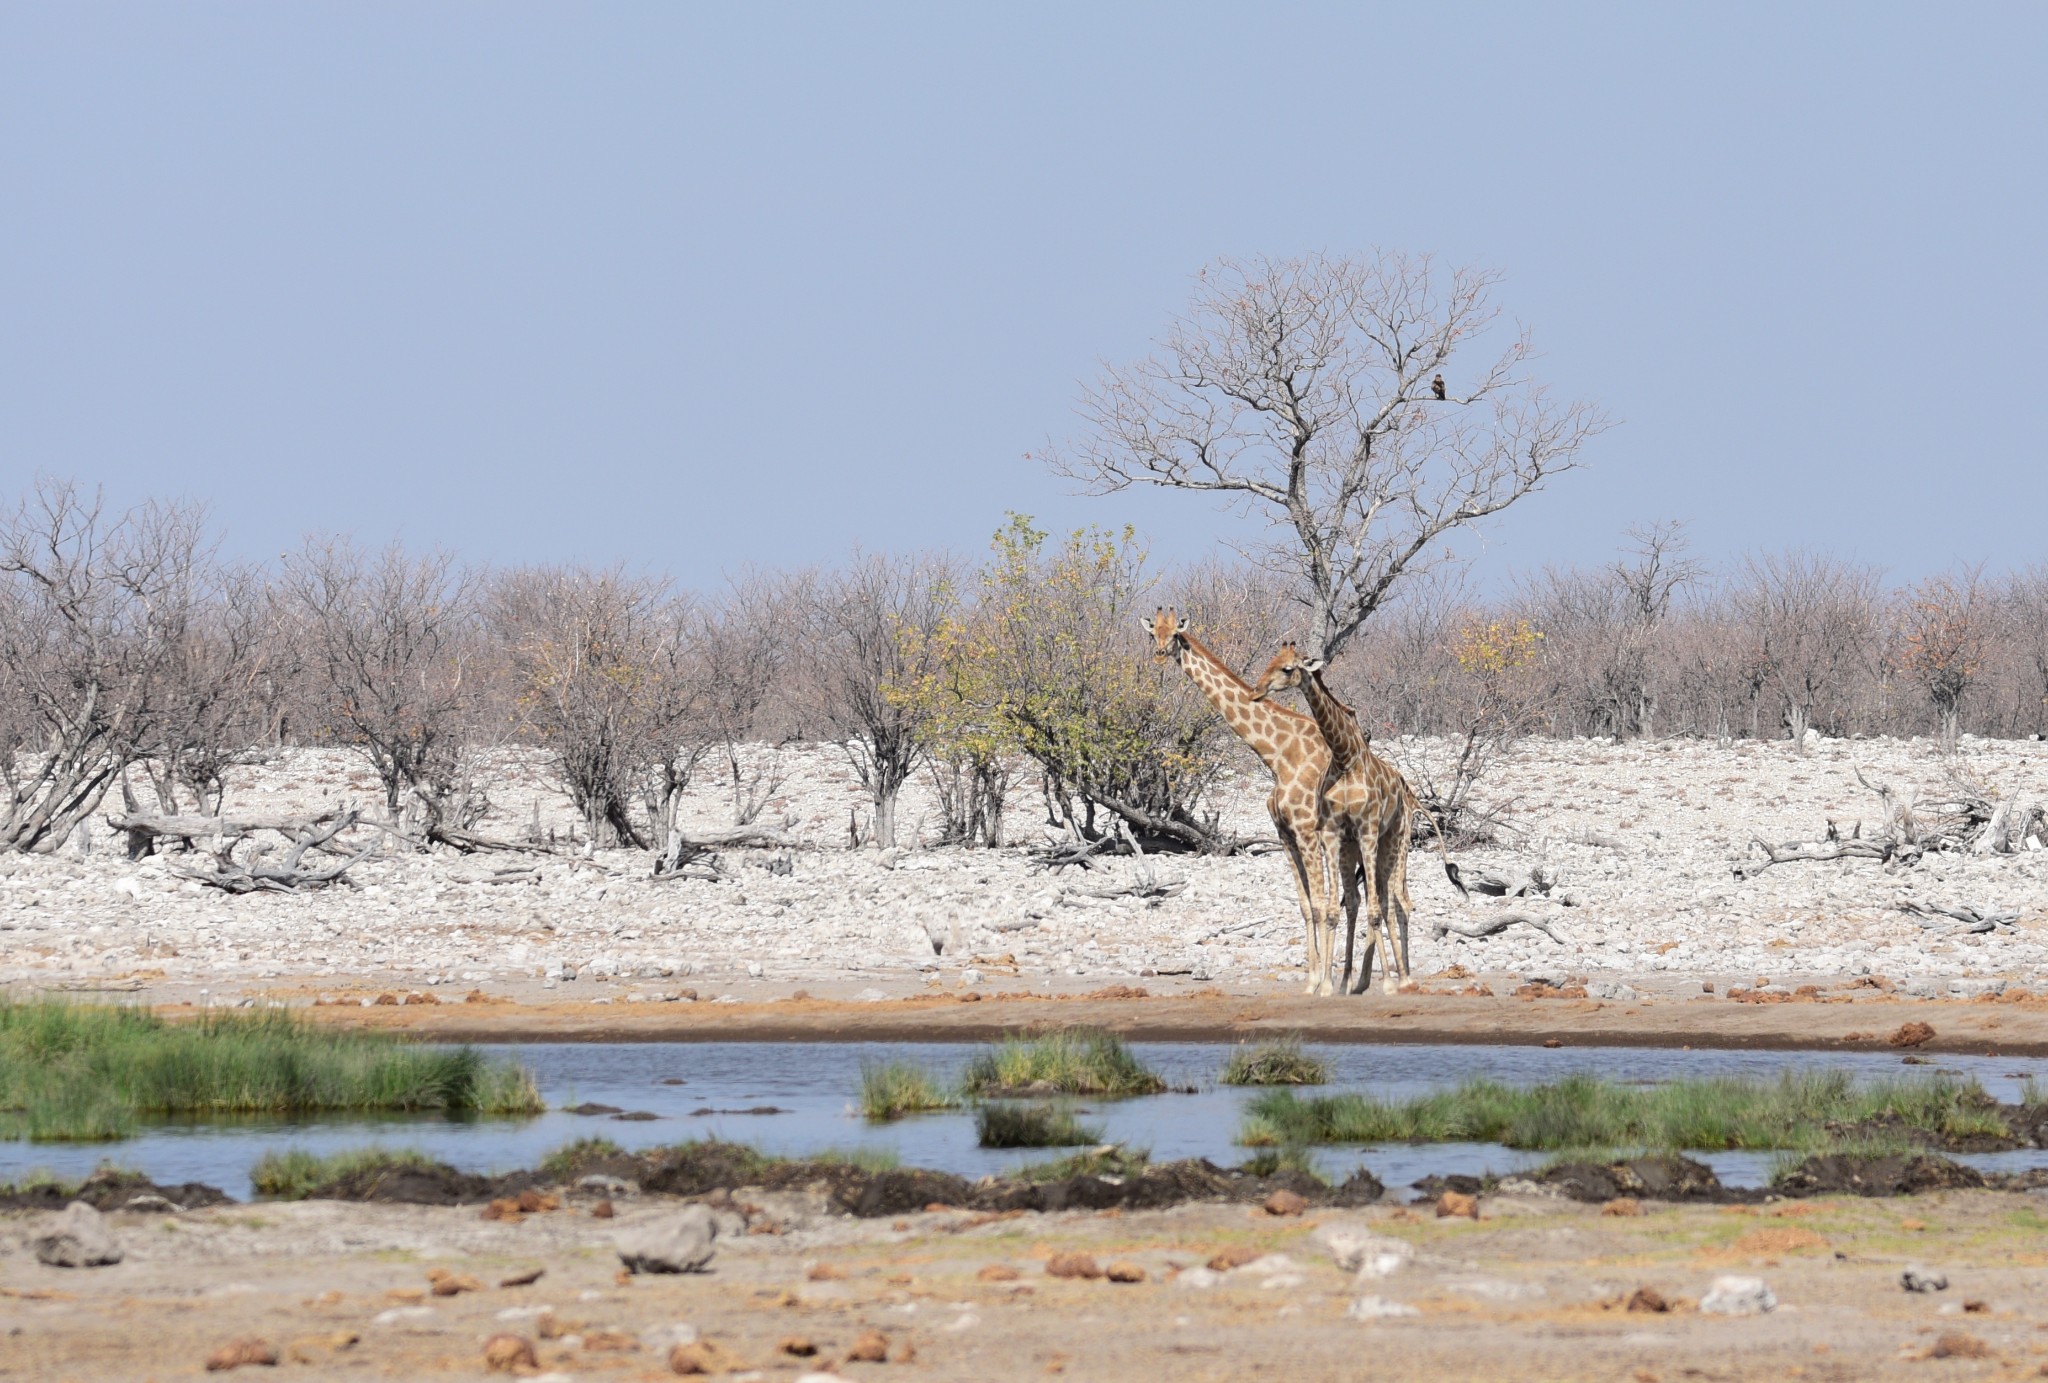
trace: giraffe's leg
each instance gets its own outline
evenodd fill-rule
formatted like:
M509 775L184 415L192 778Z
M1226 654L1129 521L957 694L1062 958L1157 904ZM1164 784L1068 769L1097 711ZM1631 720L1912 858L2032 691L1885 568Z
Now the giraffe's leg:
M1376 946L1386 923L1386 894L1380 885L1380 840L1375 838L1369 842L1360 842L1360 867L1357 878L1364 884L1364 909L1366 913L1366 931ZM1380 962L1380 987L1393 995L1393 973L1401 961L1393 946L1393 939L1386 943L1386 959ZM1364 995L1369 980L1360 974L1357 991Z
M1275 825L1291 864L1304 921L1308 982L1304 993L1315 994L1316 958L1318 947L1318 910L1316 904L1317 884L1312 881L1312 869L1319 867L1311 857L1312 843L1306 840L1286 821L1276 814Z
M1339 871L1341 882L1341 900L1346 922L1346 942L1342 977L1338 987L1339 992L1357 993L1351 988L1359 899L1357 880L1360 864L1360 851L1355 833L1346 831L1340 854ZM1368 918L1368 943L1366 964L1369 970L1373 939Z
M1336 992L1331 976L1335 961L1335 938L1338 895L1337 873L1342 851L1340 834L1326 826L1318 834L1316 859L1318 866L1318 895L1315 900L1319 951L1315 961L1312 992L1322 997Z
M1391 867L1389 873L1389 897L1398 908L1399 940L1402 973L1405 979L1412 975L1411 965L1409 923L1412 913L1412 899L1408 886L1408 864L1411 824L1405 804L1401 810L1398 830L1393 833Z
M1395 992L1411 975L1408 947L1408 922L1411 906L1406 881L1406 858L1408 851L1405 814L1397 814L1380 840L1378 855L1374 865L1379 880L1383 922L1390 954L1384 983L1388 992Z

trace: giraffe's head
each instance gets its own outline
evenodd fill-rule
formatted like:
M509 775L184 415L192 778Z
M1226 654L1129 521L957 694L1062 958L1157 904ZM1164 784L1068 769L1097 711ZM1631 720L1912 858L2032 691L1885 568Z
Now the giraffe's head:
M1312 674L1321 670L1324 665L1321 660L1304 658L1295 643L1291 641L1284 644L1256 684L1253 694L1253 700L1264 700L1272 693L1301 687Z
M1176 611L1170 608L1159 607L1147 625L1155 640L1155 658L1161 660L1178 657L1185 647L1189 623L1177 615Z

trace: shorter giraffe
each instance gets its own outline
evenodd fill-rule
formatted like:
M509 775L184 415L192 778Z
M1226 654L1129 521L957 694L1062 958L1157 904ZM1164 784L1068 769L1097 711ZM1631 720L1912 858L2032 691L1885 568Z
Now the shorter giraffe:
M1360 994L1369 984L1378 930L1387 942L1383 987L1391 994L1410 974L1408 935L1412 904L1405 877L1412 813L1425 810L1400 773L1373 753L1354 713L1323 683L1321 660L1303 660L1295 643L1284 644L1255 689L1261 699L1279 690L1299 687L1332 753L1319 796L1328 845L1325 854L1338 873L1325 887L1332 893L1340 882L1347 927L1343 987ZM1355 989L1351 984L1360 883L1363 887L1368 941ZM1457 867L1450 862L1437 831L1448 878L1461 893L1466 892ZM1333 933L1325 951L1334 951Z

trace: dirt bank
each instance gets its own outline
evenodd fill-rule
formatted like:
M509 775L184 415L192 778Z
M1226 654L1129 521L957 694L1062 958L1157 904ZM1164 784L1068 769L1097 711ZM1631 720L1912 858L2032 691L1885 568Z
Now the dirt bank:
M1073 1024L1103 1025L1137 1041L1225 1041L1295 1031L1312 1041L1793 1049L1890 1050L1889 1039L1908 1022L1925 1023L1935 1035L1903 1052L1955 1052L2048 1055L2048 1001L1898 1001L1864 989L1830 991L1803 1002L1749 1003L1714 997L1616 1002L1591 999L1429 994L1316 1001L1293 995L1249 998L1213 992L1182 996L1044 998L997 993L974 1003L937 995L855 1003L809 999L754 1003L595 1004L584 1002L537 1003L331 1004L309 1010L319 1022L401 1031L436 1041L982 1041L1007 1031Z

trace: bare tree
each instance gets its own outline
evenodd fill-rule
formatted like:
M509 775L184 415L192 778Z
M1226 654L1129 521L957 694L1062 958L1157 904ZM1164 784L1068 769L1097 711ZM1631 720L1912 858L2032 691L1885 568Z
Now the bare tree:
M1934 575L1901 594L1894 613L1897 642L1893 656L1900 670L1920 684L1936 714L1942 742L1954 746L1960 730L1961 704L1983 671L1993 615L1979 569L1968 569L1955 576Z
M1252 550L1256 560L1283 577L1307 613L1306 643L1330 659L1373 614L1403 577L1445 557L1447 535L1497 514L1577 463L1581 447L1608 422L1589 402L1557 403L1527 373L1534 346L1522 333L1489 358L1472 359L1500 315L1492 300L1499 276L1476 268L1440 271L1427 256L1381 253L1365 259L1300 258L1218 262L1202 273L1191 311L1173 323L1157 356L1107 373L1082 402L1090 430L1083 440L1047 455L1054 469L1103 494L1142 485L1218 495L1268 522L1275 535ZM1440 394L1431 386L1438 375L1455 380Z
M49 851L59 847L95 808L122 768L140 752L152 733L163 667L184 607L180 596L205 550L200 514L195 509L150 503L117 516L69 482L42 481L12 514L0 518L0 786L0 850Z
M275 681L273 661L289 641L276 637L272 605L260 574L247 568L220 568L196 565L163 606L167 628L156 708L141 764L163 812L179 813L181 793L189 797L197 814L210 817L222 811L229 769L245 762L270 731L264 693Z
M720 601L702 608L693 644L704 688L700 709L707 738L730 787L733 823L747 826L759 817L788 777L778 745L762 756L749 753L748 744L774 728L793 730L805 707L817 699L809 688L791 685L800 668L791 656L792 633L801 632L815 575L805 571L793 573L751 572L736 580Z
M842 747L873 805L872 837L879 849L897 845L896 809L899 793L929 750L929 732L937 714L930 697L919 694L923 682L940 674L944 650L943 627L957 614L962 579L956 563L939 556L899 559L857 554L848 567L813 588L809 649L816 665L822 723Z
M1789 738L1803 747L1805 730L1820 721L1840 734L1845 728L1854 685L1876 665L1879 622L1879 577L1873 569L1807 552L1752 556L1741 577L1737 596L1747 633L1755 642L1760 683L1777 692Z
M488 805L473 778L477 711L486 688L476 666L480 649L477 578L444 553L414 558L395 546L368 554L344 539L311 542L286 564L280 581L287 612L297 626L333 732L363 750L383 786L387 811L396 825L404 814L413 833L426 840L470 850L486 843L471 830Z
M1571 732L1625 736L1654 733L1662 660L1663 628L1677 594L1699 578L1701 565L1684 557L1685 539L1678 523L1637 526L1629 530L1631 545L1622 558L1597 570L1551 568L1522 587L1531 618L1544 635L1544 652L1554 680L1553 706Z
M597 844L652 848L672 819L665 790L646 831L631 816L650 774L679 777L678 794L702 748L678 764L677 674L685 669L676 646L681 634L676 604L662 581L629 576L617 569L597 572L549 566L501 575L489 594L490 619L504 650L520 722L551 756L562 785L583 816L590 840ZM685 709L697 685L689 678L682 699Z

